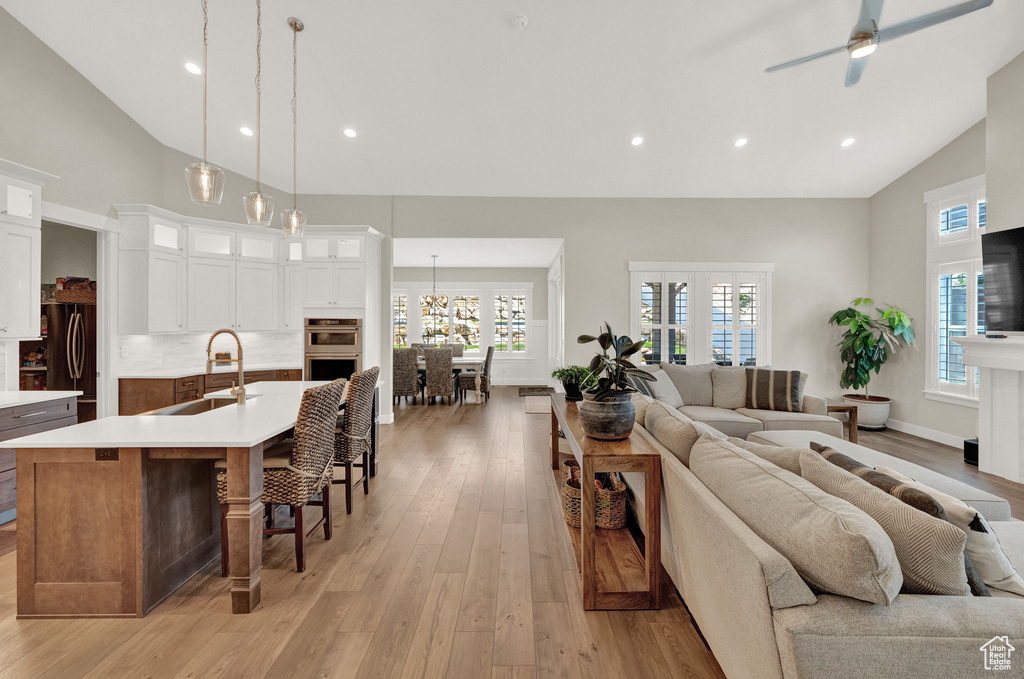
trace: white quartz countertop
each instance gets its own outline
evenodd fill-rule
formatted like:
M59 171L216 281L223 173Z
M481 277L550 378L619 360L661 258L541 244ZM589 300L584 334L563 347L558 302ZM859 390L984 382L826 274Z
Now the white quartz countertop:
M246 387L248 399L244 405L234 403L202 413L176 416L142 415L109 417L46 432L0 442L1 448L68 448L251 447L293 427L297 417L303 390L327 383L322 381L312 382L292 381L288 382L261 382Z
M71 398L83 395L82 391L41 391L0 391L0 409L30 404L40 403Z
M175 379L197 375L206 374L205 361L199 365L185 368L156 368L133 372L128 372L117 375L119 378L134 379ZM273 370L300 369L300 360L291 363L271 364L250 364L243 361L243 367L246 372L255 371ZM224 366L215 366L212 374L231 373L237 373L237 364L232 363Z

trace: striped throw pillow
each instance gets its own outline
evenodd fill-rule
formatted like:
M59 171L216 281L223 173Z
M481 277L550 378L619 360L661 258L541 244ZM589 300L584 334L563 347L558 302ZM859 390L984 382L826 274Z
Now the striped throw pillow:
M801 373L797 371L782 371L763 368L747 368L746 408L755 409L794 412L800 412L802 399L801 388Z

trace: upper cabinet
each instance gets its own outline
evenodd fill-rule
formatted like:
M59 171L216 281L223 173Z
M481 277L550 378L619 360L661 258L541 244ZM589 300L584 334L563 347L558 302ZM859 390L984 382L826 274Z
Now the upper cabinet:
M30 339L40 336L41 231L42 185L57 177L0 159L0 340Z
M228 230L212 229L194 226L188 226L188 255L209 258L236 259L236 234Z
M302 239L302 260L312 262L333 261L337 260L346 261L360 261L363 257L363 235L324 235L310 235Z

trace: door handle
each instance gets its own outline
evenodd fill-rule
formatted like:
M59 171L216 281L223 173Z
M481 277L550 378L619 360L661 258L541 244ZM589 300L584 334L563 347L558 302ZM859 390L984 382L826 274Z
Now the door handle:
M65 342L65 358L69 375L72 380L74 379L73 350L72 346L75 323L74 324L75 317L73 313L68 320Z
M76 354L76 379L82 379L85 365L86 341L84 333L84 318L82 314L78 312L77 317L76 335L78 343Z

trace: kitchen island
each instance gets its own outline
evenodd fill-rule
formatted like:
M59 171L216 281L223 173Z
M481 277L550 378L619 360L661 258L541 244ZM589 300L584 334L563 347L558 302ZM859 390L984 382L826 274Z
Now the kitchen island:
M263 449L286 437L294 427L303 391L324 382L263 382L247 387L247 402L239 404L226 392L207 393L206 398L166 409L163 414L111 417L2 442L0 447L17 450L18 500L17 577L19 617L142 617L196 572L219 555L220 521L212 461L227 458L228 496L227 531L231 608L234 613L250 613L261 601Z

